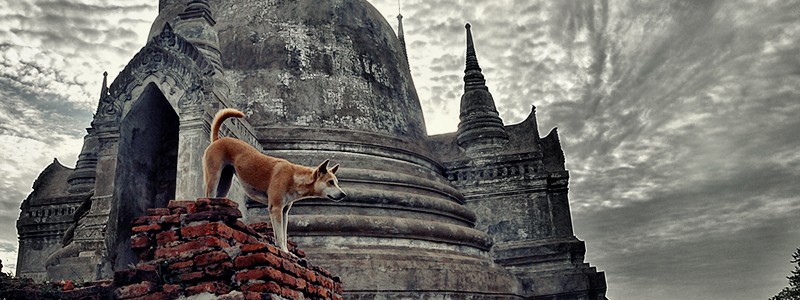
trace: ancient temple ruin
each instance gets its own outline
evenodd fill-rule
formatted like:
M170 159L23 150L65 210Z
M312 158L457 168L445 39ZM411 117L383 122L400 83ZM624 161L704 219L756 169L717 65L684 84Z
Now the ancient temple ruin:
M104 74L97 110L74 170L55 162L37 178L32 194L24 201L18 225L20 248L17 275L50 280L68 279L91 280L106 278L138 261L130 246L131 221L151 208L164 207L170 199L195 199L203 194L201 157L209 141L209 123L218 109L230 107L242 110L248 117L225 122L222 134L240 138L268 154L311 166L327 158L340 165L339 180L349 197L341 202L310 200L296 203L290 214L289 235L312 261L342 278L347 299L447 298L458 299L605 299L605 275L584 261L585 245L573 232L567 193L569 177L556 130L540 138L534 108L524 122L506 126L499 116L478 61L470 26L466 27L466 66L458 132L428 136L408 64L402 30L396 35L382 15L365 0L289 1L162 0L147 43L109 85ZM247 200L240 187L234 188L228 196L239 204L246 222L268 221L267 208Z

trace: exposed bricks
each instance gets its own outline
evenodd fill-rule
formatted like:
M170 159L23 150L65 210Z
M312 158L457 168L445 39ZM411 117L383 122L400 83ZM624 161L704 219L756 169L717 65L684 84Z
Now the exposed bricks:
M211 277L225 277L230 278L230 276L234 271L233 263L227 261L219 264L215 264L204 267L204 274Z
M196 212L194 209L196 201L186 200L173 200L168 203L167 208L171 210L169 211L174 214L184 214Z
M75 300L79 299L84 300L95 300L108 299L112 297L113 286L111 281L103 280L104 281L89 282L80 284L70 281L64 282L63 292L58 297L59 299L70 300ZM26 299L49 298L47 297L37 297L34 291L29 290L23 294L18 294L7 290L4 292L11 292L9 293L1 294L9 299ZM37 291L47 291L47 288L42 288Z
M216 222L194 225L181 228L181 235L185 238L192 238L205 236L213 234L223 237L229 240L234 240L240 243L252 243L258 241L255 237L234 229L224 223Z
M254 282L246 284L241 285L242 291L257 292L263 292L276 294L280 294L281 287L278 283L271 281L267 282L261 281L254 281Z
M247 282L253 280L274 280L280 278L283 273L280 272L280 270L270 267L259 267L259 268L243 270L236 273L234 277L234 281L241 283Z
M161 232L157 234L156 233L156 238L157 244L162 245L166 245L170 243L178 240L179 238L177 231L172 230L168 230L168 231Z
M151 216L158 215L166 215L170 214L170 210L167 208L149 208L151 209L147 209L147 214Z
M181 261L170 264L168 268L170 271L181 270L190 268L194 265L194 261L190 260L184 260L186 261Z
M135 269L115 272L114 295L116 299L171 299L207 293L216 295L221 299L341 299L342 289L340 280L323 269L313 265L303 258L304 254L293 242L288 243L293 254L282 252L274 243L269 223L258 224L256 229L240 221L241 214L236 203L228 199L216 198L202 198L195 201L170 201L166 208L148 209L148 215L135 219L131 241L132 248L142 260L137 264Z
M157 284L149 281L142 281L144 282L136 283L132 284L118 288L114 293L114 296L119 299L126 299L143 296L155 291Z
M149 237L145 234L138 234L131 237L131 248L134 249L148 248L150 245Z
M189 296L205 292L210 293L217 295L223 295L229 293L232 288L226 284L219 282L215 281L213 282L203 282L193 286L186 288L186 294Z
M261 252L237 257L235 260L235 265L237 269L244 269L249 268L255 266L263 265L267 265L273 267L282 267L282 263L281 259L267 252L268 253Z
M224 248L231 247L228 243L217 237L213 236L206 236L179 244L173 247L159 248L155 250L155 258L191 257L206 251L219 250Z
M203 266L214 263L218 263L224 261L230 261L231 259L227 253L223 251L215 251L200 255L194 258L195 265L199 266Z
M182 294L184 289L179 285L173 284L164 284L162 287L162 291L170 295L176 295Z
M143 225L135 226L131 229L133 233L146 232L150 232L157 231L161 230L161 226L158 224L146 224L148 225Z

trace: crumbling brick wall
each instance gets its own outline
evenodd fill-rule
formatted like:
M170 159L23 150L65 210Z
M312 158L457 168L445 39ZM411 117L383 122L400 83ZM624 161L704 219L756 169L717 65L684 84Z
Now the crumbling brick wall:
M148 215L134 219L132 231L131 246L141 261L129 270L115 272L113 296L118 299L174 299L207 293L217 295L223 299L342 299L342 285L339 278L305 260L303 252L290 244L290 250L294 255L280 251L276 246L271 235L261 234L255 229L239 220L242 216L237 203L223 198L202 198L195 201L170 201L167 208L149 209Z

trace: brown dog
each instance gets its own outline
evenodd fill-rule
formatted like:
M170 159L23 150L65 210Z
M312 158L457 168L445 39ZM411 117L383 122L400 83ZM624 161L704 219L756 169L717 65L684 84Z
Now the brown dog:
M287 224L288 212L294 202L302 198L325 197L338 202L347 195L339 187L335 173L338 169L338 164L328 170L328 159L315 168L307 167L291 163L286 160L265 155L243 141L229 137L219 138L219 130L223 121L231 117L243 118L244 114L236 109L223 109L216 114L211 127L211 143L204 152L203 161L206 197L210 197L215 190L214 197L225 197L230 189L233 174L237 176L247 195L254 200L267 205L276 240L283 251L288 252L287 243Z

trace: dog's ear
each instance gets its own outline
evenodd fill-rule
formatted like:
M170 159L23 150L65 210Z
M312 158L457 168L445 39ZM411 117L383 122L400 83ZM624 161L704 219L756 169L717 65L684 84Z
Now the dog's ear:
M335 174L339 167L339 164L336 165L330 169L329 170L330 173Z
M327 158L326 160L321 163L317 168L315 171L316 175L323 175L327 173L328 172L328 168L327 168L329 161Z

